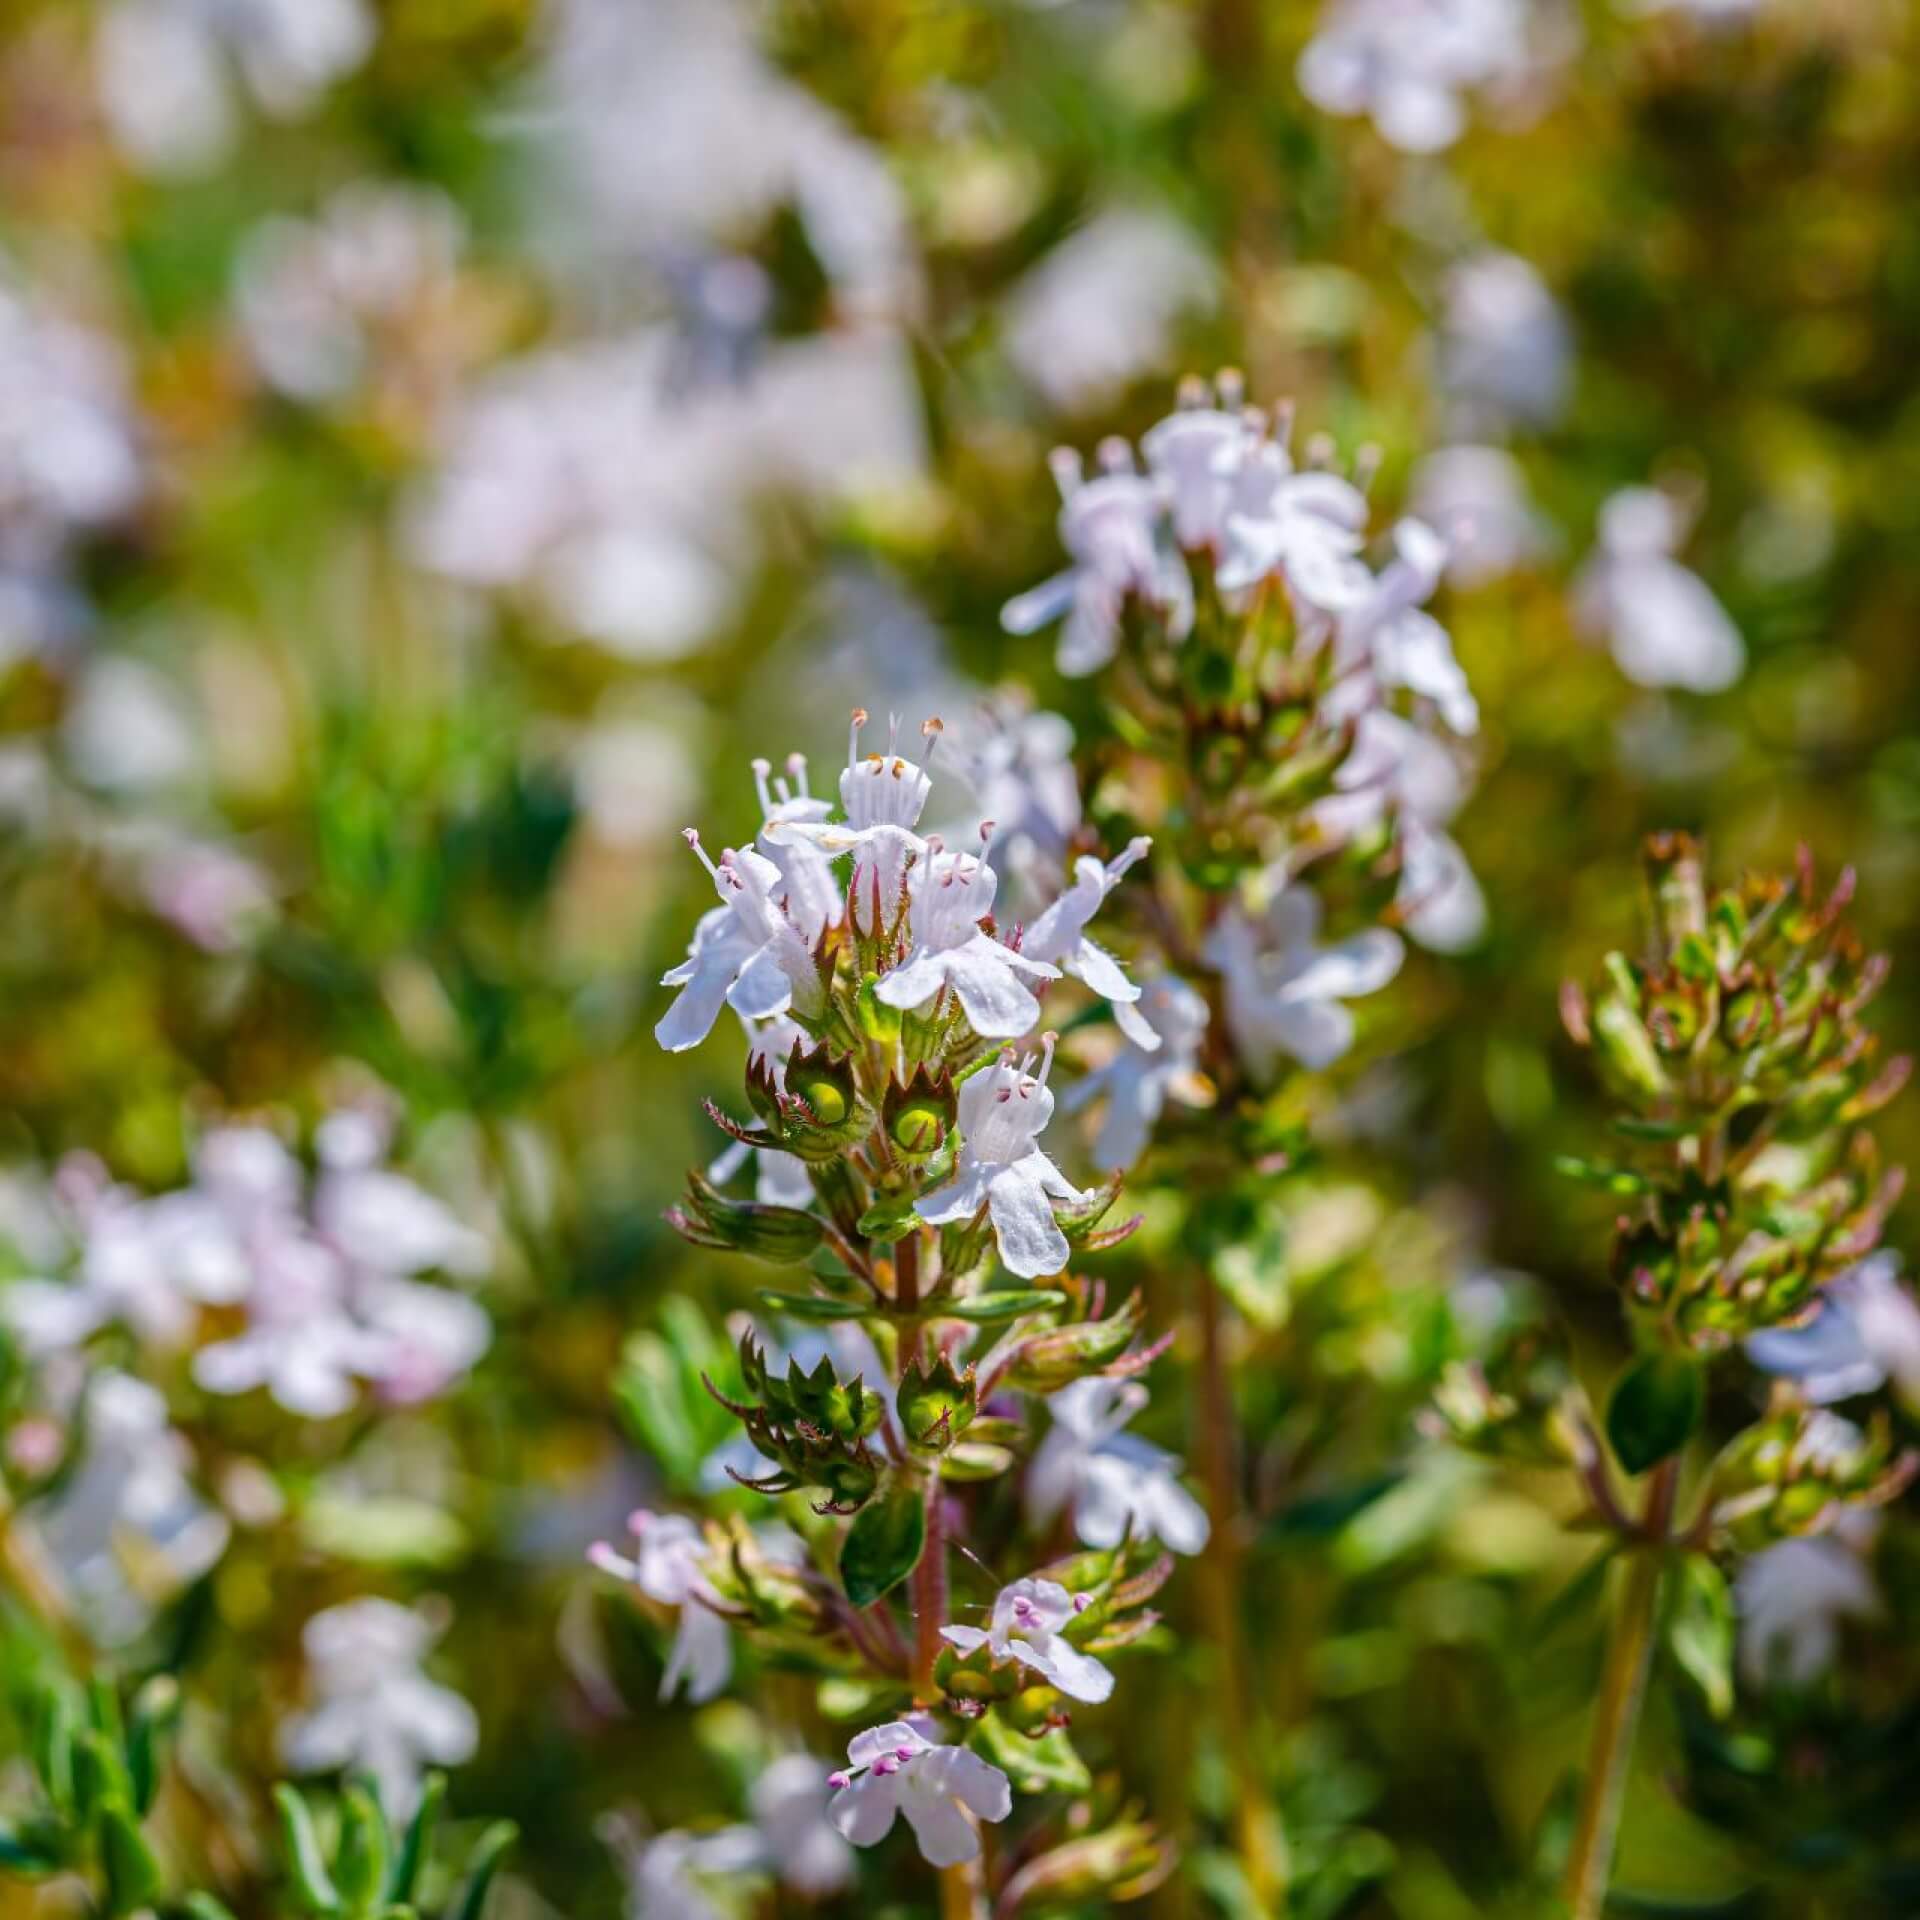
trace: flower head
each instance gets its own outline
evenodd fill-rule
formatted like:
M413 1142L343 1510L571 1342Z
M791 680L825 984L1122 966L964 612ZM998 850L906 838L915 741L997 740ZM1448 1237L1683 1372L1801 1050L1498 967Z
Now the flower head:
M1011 1812L1011 1788L1006 1774L967 1749L937 1743L913 1723L897 1721L862 1732L848 1744L848 1769L831 1777L836 1791L829 1813L835 1828L857 1847L875 1846L891 1829L897 1816L905 1816L925 1861L941 1869L977 1858L981 1849L977 1821L1003 1821Z

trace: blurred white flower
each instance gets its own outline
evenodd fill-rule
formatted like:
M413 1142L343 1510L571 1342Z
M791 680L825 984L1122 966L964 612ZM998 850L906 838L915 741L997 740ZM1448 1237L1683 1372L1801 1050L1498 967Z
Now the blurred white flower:
M1119 1027L1133 1045L1151 1053L1159 1044L1159 1033L1135 1008L1143 989L1129 980L1117 961L1086 934L1086 927L1128 870L1148 853L1152 841L1137 835L1117 858L1108 863L1088 854L1075 860L1073 883L1023 931L1019 950L1030 959L1056 964L1061 972L1080 981L1111 1004Z
M1432 153L1450 146L1466 129L1468 96L1479 94L1499 109L1524 105L1561 55L1558 37L1542 31L1551 25L1528 0L1329 0L1317 33L1300 58L1297 77L1303 92L1325 112L1368 116L1383 139L1409 153Z
M1064 870L1070 844L1082 821L1082 803L1072 755L1075 733L1061 714L1035 710L1017 694L996 695L943 736L948 766L956 766L971 795L977 817L994 824L986 856L1003 879L1019 887L1024 897Z
M1184 633L1192 619L1192 586L1183 562L1162 540L1163 497L1158 483L1136 471L1132 449L1122 440L1102 442L1099 474L1089 482L1077 453L1057 449L1050 464L1063 501L1058 523L1061 541L1073 563L1065 570L1008 602L1002 610L1001 625L1010 634L1027 635L1064 619L1056 657L1062 673L1084 677L1109 663L1117 648L1120 615L1130 595L1157 608L1175 633Z
M1287 886L1255 917L1236 903L1222 915L1208 934L1202 957L1221 975L1227 1027L1245 1066L1256 1081L1270 1080L1282 1057L1292 1057L1311 1069L1325 1068L1341 1057L1352 1043L1355 1020L1343 1001L1380 990L1397 974L1403 955L1403 944L1390 930L1373 928L1328 947L1318 945L1321 911L1317 896L1302 886Z
M235 270L234 307L246 346L266 382L294 399L312 403L341 401L363 382L382 351L406 346L409 325L417 325L453 280L464 240L464 222L453 203L436 190L397 183L363 182L335 191L312 220L272 217L246 238Z
M1478 707L1445 628L1421 609L1439 585L1446 561L1446 543L1421 521L1407 517L1393 529L1394 556L1361 598L1342 613L1338 624L1335 656L1341 683L1338 692L1355 705L1366 696L1366 683L1355 671L1362 668L1376 686L1388 692L1403 690L1433 703L1448 728L1462 735L1476 731L1479 723Z
M847 1843L828 1819L832 1798L829 1769L813 1755L790 1752L774 1760L755 1781L750 1794L750 1805L762 1855L782 1884L813 1900L842 1890L852 1882L856 1867Z
M977 1858L981 1849L978 1821L1003 1821L1011 1811L1011 1789L1006 1774L966 1748L939 1744L913 1723L899 1720L856 1735L848 1747L849 1769L831 1776L836 1790L829 1812L834 1826L857 1847L875 1846L891 1829L897 1816L905 1816L925 1861L940 1869Z
M1886 1613L1866 1560L1878 1531L1878 1515L1855 1509L1844 1513L1832 1529L1816 1537L1788 1539L1769 1547L1742 1563L1734 1583L1740 1669L1747 1682L1758 1689L1775 1680L1795 1689L1805 1688L1830 1667L1838 1651L1842 1623L1849 1618L1871 1623Z
M762 1838L753 1828L738 1825L696 1834L676 1829L648 1837L623 1817L613 1816L602 1823L601 1831L615 1853L625 1885L625 1920L723 1920L723 1910L711 1897L706 1883L753 1871L763 1864Z
M1446 544L1445 569L1450 584L1465 589L1478 588L1530 565L1542 555L1547 545L1545 525L1529 500L1524 474L1513 456L1495 446L1462 444L1441 448L1419 463L1410 485L1411 512L1437 531Z
M1053 1056L1053 1035L1045 1036L1039 1076L1027 1072L1032 1057L1016 1065L1009 1056L969 1078L960 1090L957 1115L962 1142L953 1180L919 1198L915 1211L932 1226L969 1222L986 1208L1004 1268L1025 1279L1040 1278L1061 1272L1069 1258L1069 1245L1053 1214L1053 1200L1077 1202L1087 1198L1062 1175L1037 1143L1054 1111L1054 1096L1045 1084Z
M726 235L750 232L784 207L794 211L845 315L909 320L918 309L920 276L906 204L879 150L860 139L812 95L780 73L759 50L753 11L738 0L549 0L547 55L528 125L572 190L578 217L559 212L557 244L587 264L670 261Z
M672 329L655 329L623 340L546 349L483 379L445 430L439 470L415 502L406 529L415 556L430 569L482 589L522 591L558 624L627 659L669 659L691 653L731 613L758 556L756 509L767 497L787 496L824 508L917 485L925 468L924 436L906 348L891 331L868 329L780 342L735 385L674 393Z
M116 1370L100 1370L84 1384L79 1466L50 1499L34 1503L32 1535L97 1633L114 1645L141 1632L156 1607L209 1570L222 1557L230 1530L224 1517L197 1494L189 1476L192 1457L186 1441L170 1424L165 1399L154 1387Z
M421 1666L439 1632L423 1612L371 1596L328 1609L309 1618L302 1635L312 1694L311 1706L283 1723L279 1741L284 1762L293 1772L312 1773L355 1767L372 1775L389 1818L404 1822L417 1804L422 1774L428 1766L456 1766L470 1758L478 1741L478 1720L465 1698L428 1678Z
M1358 715L1352 749L1334 775L1336 793L1310 809L1316 826L1339 841L1365 833L1393 814L1400 850L1403 873L1395 900L1401 923L1415 940L1434 951L1457 952L1477 942L1487 923L1486 899L1463 854L1444 830L1468 797L1469 780L1447 744L1398 715L1374 706Z
M209 169L226 157L238 132L230 68L236 70L254 104L271 117L290 120L308 113L333 83L359 66L373 46L377 23L365 0L112 0L100 17L95 46L96 77L101 103L115 141L134 165L160 175L188 175Z
M1211 1528L1206 1513L1180 1483L1178 1458L1123 1429L1148 1403L1147 1389L1139 1383L1096 1376L1076 1382L1046 1399L1053 1424L1029 1466L1025 1490L1026 1516L1035 1527L1046 1527L1063 1510L1070 1511L1079 1539L1090 1548L1111 1549L1128 1537L1159 1541L1177 1554L1193 1555L1205 1547Z
M993 1600L988 1628L951 1624L941 1627L942 1638L967 1653L987 1647L994 1665L1018 1663L1073 1700L1097 1704L1111 1697L1115 1680L1110 1668L1066 1639L1063 1630L1082 1608L1086 1595L1078 1601L1059 1582L1027 1577L1002 1588Z
M1706 584L1674 557L1688 533L1693 515L1669 494L1651 487L1633 487L1614 494L1601 509L1597 543L1574 585L1574 610L1583 628L1607 641L1620 670L1637 685L1715 692L1734 684L1745 667L1745 650L1739 632Z
M1814 1316L1802 1327L1764 1331L1747 1340L1747 1356L1766 1371L1794 1379L1802 1395L1817 1404L1827 1404L1876 1391L1891 1382L1899 1398L1910 1407L1920 1407L1920 1302L1900 1277L1900 1256L1883 1250L1826 1285Z
M649 1599L678 1611L678 1627L659 1690L661 1700L672 1699L684 1683L688 1699L697 1705L713 1698L724 1688L731 1673L731 1642L727 1621L713 1608L719 1603L702 1570L708 1550L700 1525L684 1515L654 1513L641 1509L628 1516L636 1544L632 1558L624 1557L609 1543L597 1542L587 1551L590 1562L600 1571L634 1586Z
M111 793L136 794L182 783L204 770L204 755L195 718L179 690L164 675L131 658L105 654L89 663L63 721L63 744L75 772L86 784Z
M1218 295L1219 268L1191 229L1167 213L1143 208L1116 208L1098 214L1048 252L1007 295L1005 310L1006 351L1014 366L1056 412L1081 412L1116 395L1140 377L1163 369L1177 344L1178 323L1193 312L1211 307Z
M1168 975L1144 981L1137 1012L1157 1037L1157 1047L1147 1050L1128 1037L1108 1060L1069 1087L1061 1102L1069 1113L1099 1100L1106 1106L1092 1148L1093 1163L1106 1173L1128 1169L1145 1149L1170 1094L1196 1105L1204 1095L1197 1072L1200 1049L1210 1015L1204 997L1184 982Z
M1445 277L1438 337L1439 381L1448 402L1454 433L1498 436L1515 427L1544 427L1558 419L1565 405L1573 370L1572 336L1563 311L1534 267L1518 255L1488 248L1454 264Z

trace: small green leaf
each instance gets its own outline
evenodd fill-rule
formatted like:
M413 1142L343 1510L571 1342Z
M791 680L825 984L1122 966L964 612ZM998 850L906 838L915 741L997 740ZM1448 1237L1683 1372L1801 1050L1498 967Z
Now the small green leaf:
M430 1502L401 1495L353 1498L324 1492L314 1497L301 1513L301 1531L307 1543L321 1553L365 1565L443 1567L457 1562L467 1550L468 1533L456 1517Z
M1091 1776L1064 1728L1053 1727L1036 1740L1012 1727L996 1713L989 1713L976 1724L968 1743L1007 1774L1017 1793L1061 1792L1072 1794L1091 1791Z
M288 1865L307 1910L318 1915L329 1916L339 1913L340 1899L330 1875L310 1811L302 1796L293 1788L282 1784L274 1789L273 1797L281 1819L283 1844Z
M840 1571L847 1598L856 1608L870 1605L906 1578L919 1562L925 1539L925 1495L917 1485L897 1483L862 1509L850 1526L840 1555Z
M990 1324L1030 1313L1057 1309L1067 1304L1066 1295L1055 1289L1028 1289L986 1292L968 1299L942 1304L938 1310L942 1315L962 1319L974 1324Z
M501 1821L489 1826L476 1844L468 1860L467 1878L457 1903L449 1915L449 1920L479 1920L491 1882L505 1853L518 1838L518 1828L511 1821Z
M179 1685L169 1675L157 1675L143 1686L136 1697L126 1742L126 1754L135 1811L144 1816L151 1808L157 1793L164 1760L164 1748L181 1711Z
M412 1900L431 1842L432 1834L447 1788L446 1776L437 1772L426 1775L418 1807L408 1826L388 1879L385 1896L390 1905L406 1904Z
M998 1477L1014 1467L1017 1458L1010 1449L993 1443L967 1439L954 1444L940 1460L939 1469L942 1480L960 1483L978 1482Z
M381 1901L386 1879L390 1836L378 1802L363 1785L350 1784L343 1797L340 1837L334 1864L334 1878L347 1913L365 1916Z
M62 1829L51 1821L13 1822L0 1820L0 1870L31 1877L56 1871L65 1861L65 1850L62 1844Z
M114 1798L105 1802L99 1810L98 1827L101 1861L107 1884L107 1911L113 1915L126 1915L154 1905L164 1883L160 1866L127 1805Z
M865 1317L871 1309L870 1303L854 1300L831 1299L812 1295L798 1295L759 1289L756 1296L761 1306L768 1312L804 1321L829 1322L855 1320Z
M1644 1355L1631 1364L1615 1386L1607 1409L1607 1433L1621 1464L1629 1474L1638 1475L1676 1454L1692 1434L1702 1412L1703 1386L1699 1368L1689 1357L1678 1353L1658 1352Z
M1553 1169L1561 1175L1621 1196L1635 1195L1647 1191L1651 1183L1642 1175L1633 1170L1587 1160L1577 1156L1563 1154L1554 1156Z
M236 1920L231 1910L213 1896L201 1891L195 1891L184 1896L181 1902L181 1908L188 1920Z
M1700 1687L1712 1715L1724 1719L1733 1706L1734 1611L1727 1581L1718 1567L1702 1555L1689 1555L1679 1564L1667 1626L1668 1646L1680 1668Z

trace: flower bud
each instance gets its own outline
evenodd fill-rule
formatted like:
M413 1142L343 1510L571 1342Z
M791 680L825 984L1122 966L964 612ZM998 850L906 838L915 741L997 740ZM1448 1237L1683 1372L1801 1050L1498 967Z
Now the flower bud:
M908 1367L898 1387L896 1405L902 1428L911 1445L944 1453L971 1422L978 1406L974 1369L956 1370L950 1358L942 1354L929 1366L916 1357Z
M722 1193L697 1170L689 1174L686 1200L666 1214L667 1223L692 1244L711 1248L741 1251L773 1264L803 1264L822 1243L822 1222L801 1209L734 1200Z

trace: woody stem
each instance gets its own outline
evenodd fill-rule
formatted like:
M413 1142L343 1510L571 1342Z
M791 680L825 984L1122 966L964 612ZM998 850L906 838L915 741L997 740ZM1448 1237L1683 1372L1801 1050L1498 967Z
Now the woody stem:
M1630 1760L1649 1672L1660 1584L1677 1488L1678 1460L1672 1458L1653 1469L1640 1531L1645 1538L1634 1547L1612 1627L1593 1726L1591 1747L1575 1835L1563 1882L1563 1894L1573 1920L1600 1920L1623 1808Z
M947 1555L942 1495L937 1471L929 1476L926 1494L925 1538L922 1552L911 1579L916 1628L913 1670L913 1694L918 1703L930 1705L937 1693L933 1669L944 1644L940 1630L946 1619L948 1598Z

